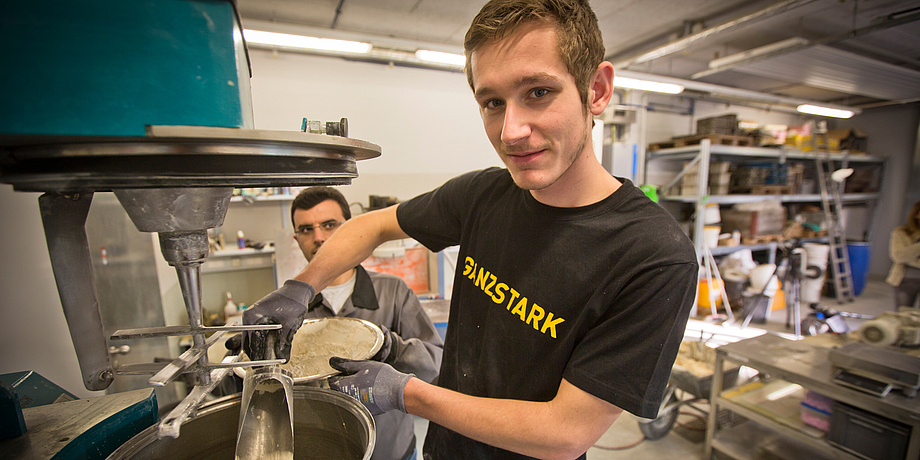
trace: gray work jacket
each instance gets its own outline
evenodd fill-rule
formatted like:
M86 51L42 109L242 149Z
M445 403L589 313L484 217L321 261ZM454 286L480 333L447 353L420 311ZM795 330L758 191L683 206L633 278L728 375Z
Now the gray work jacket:
M431 382L437 377L441 362L443 343L434 325L422 308L416 295L401 278L393 275L367 271L358 265L354 291L337 316L360 318L386 327L394 333L391 351L386 361L400 372L410 373L427 382ZM401 460L412 454L415 448L414 422L412 416L397 410L374 416L377 432L375 449L371 460ZM335 316L327 302L319 297L311 303L306 318L318 318Z

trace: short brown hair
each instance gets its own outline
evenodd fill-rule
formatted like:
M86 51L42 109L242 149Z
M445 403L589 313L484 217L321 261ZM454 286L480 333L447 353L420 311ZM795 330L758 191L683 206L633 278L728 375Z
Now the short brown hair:
M487 3L473 20L465 38L464 44L466 60L465 71L470 87L475 90L470 59L473 52L492 40L498 40L506 36L523 23L531 21L546 21L555 25L560 54L575 82L583 103L587 104L590 81L599 64L604 60L605 49L595 14L586 0L494 0Z

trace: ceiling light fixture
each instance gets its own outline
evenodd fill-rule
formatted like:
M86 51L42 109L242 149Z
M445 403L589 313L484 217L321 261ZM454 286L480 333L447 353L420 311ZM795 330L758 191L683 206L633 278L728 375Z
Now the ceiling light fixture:
M371 51L372 45L367 43L345 40L321 38L306 36L271 32L247 29L243 29L244 37L247 43L252 45L275 46L286 48L302 49L343 53L366 54Z
M854 115L854 111L826 107L810 104L802 104L795 107L798 112L822 116L841 118L849 118Z
M417 59L424 61L453 66L460 68L464 67L466 60L465 55L428 50L421 49L414 52Z
M616 76L614 76L614 87L635 89L637 90L657 92L671 94L678 94L684 91L684 87L678 84L666 83Z

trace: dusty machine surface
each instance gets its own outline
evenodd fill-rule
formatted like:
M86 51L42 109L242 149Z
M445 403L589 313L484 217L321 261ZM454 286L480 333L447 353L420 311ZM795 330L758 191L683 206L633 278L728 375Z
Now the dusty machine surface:
M873 319L862 324L857 332L859 341L872 345L885 346L894 345L906 347L915 347L920 346L920 310L908 307L902 307L896 312L884 312Z
M347 137L347 120L327 123L322 130L305 121L303 132L253 130L248 56L233 1L92 0L85 2L19 3L6 12L0 36L30 49L0 51L8 70L0 78L7 88L17 88L0 117L0 183L11 184L17 192L36 192L57 288L87 390L105 390L117 374L151 373L150 386L164 386L186 373L194 375L195 386L187 397L158 424L157 436L178 437L180 427L224 376L235 367L281 364L281 359L242 363L232 357L218 363L208 361L207 349L226 333L260 329L278 329L281 325L204 327L202 318L200 267L209 254L207 230L222 225L234 188L349 184L357 175L356 161L380 156L380 146ZM112 191L139 231L157 233L163 258L175 268L188 316L188 324L120 330L105 338L85 228L94 193ZM113 366L107 340L187 335L193 337L193 346L171 362Z

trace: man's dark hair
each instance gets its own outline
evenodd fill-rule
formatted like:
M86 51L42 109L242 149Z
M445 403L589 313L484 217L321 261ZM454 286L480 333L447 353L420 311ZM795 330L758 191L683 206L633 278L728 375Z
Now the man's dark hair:
M351 218L350 208L344 196L337 190L330 187L322 186L317 186L304 189L294 198L291 208L291 212L292 226L294 213L297 209L308 210L314 207L320 203L327 200L332 200L338 203L346 220Z

